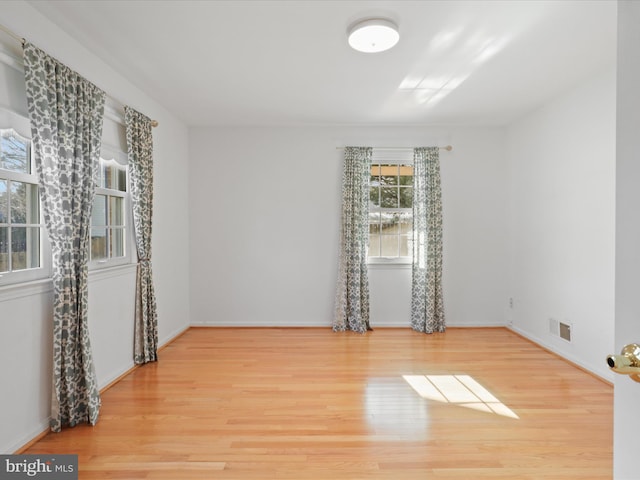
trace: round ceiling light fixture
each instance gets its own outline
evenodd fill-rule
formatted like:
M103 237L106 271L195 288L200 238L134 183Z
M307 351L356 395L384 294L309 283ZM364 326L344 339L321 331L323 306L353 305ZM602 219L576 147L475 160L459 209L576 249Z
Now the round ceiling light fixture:
M379 18L374 18L359 21L348 28L348 41L350 46L357 51L368 53L373 53L385 51L395 46L399 39L399 33L397 25L390 20Z

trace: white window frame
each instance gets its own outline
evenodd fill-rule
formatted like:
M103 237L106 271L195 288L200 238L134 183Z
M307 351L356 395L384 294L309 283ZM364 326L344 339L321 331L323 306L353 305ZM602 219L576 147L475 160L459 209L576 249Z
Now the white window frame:
M40 193L39 224L31 224L40 226L40 267L0 273L0 287L35 281L50 278L52 273L51 249L44 220ZM31 141L30 123L28 118L10 110L0 107L0 130L13 130L20 136ZM30 173L17 172L0 168L0 179L28 183L38 187L39 183L31 147L29 149Z
M126 187L126 191L123 191L96 186L95 195L104 195L108 197L119 197L123 198L124 217L124 243L125 255L121 257L97 259L98 260L90 259L89 264L89 270L91 271L131 264L135 246L133 234L133 223L130 196L130 185L128 167L128 159L127 154L116 147L104 144L104 141L101 148L99 174L102 175L102 162L114 162L125 168L127 172Z
M413 149L404 148L392 149L388 148L382 149L376 149L374 146L370 167L374 165L409 165L413 166ZM372 258L367 250L367 261L368 265L381 266L387 265L392 266L407 266L412 264L412 256L395 256L389 257L373 256ZM412 208L408 209L375 207L370 202L369 207L369 213L386 211L388 212L395 211L408 213L412 213Z

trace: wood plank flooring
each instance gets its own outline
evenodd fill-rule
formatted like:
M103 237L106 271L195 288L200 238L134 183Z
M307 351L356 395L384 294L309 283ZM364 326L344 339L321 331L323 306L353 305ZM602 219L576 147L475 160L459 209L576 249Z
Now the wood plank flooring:
M424 335L407 329L378 329L366 335L332 332L328 329L192 328L160 352L160 361L137 369L103 393L101 416L95 428L83 425L46 436L23 453L78 453L80 479L281 479L285 480L430 479L612 479L612 387L505 329L450 329L444 334Z

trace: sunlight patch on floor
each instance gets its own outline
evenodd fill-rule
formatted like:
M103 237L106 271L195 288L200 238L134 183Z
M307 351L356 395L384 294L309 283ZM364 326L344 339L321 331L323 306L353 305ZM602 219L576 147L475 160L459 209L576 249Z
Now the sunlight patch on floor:
M404 380L423 398L437 402L453 404L463 407L516 419L520 419L514 412L501 402L485 388L472 377L468 375L403 375Z

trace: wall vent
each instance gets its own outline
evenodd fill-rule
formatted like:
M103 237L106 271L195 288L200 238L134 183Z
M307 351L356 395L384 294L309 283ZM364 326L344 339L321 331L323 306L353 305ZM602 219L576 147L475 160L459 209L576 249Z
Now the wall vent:
M559 334L561 338L569 342L571 342L571 326L572 325L561 322L559 324Z
M564 322L558 320L553 318L549 318L549 330L550 334L561 338L566 341L571 342L571 331L572 325L568 323Z

